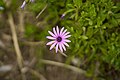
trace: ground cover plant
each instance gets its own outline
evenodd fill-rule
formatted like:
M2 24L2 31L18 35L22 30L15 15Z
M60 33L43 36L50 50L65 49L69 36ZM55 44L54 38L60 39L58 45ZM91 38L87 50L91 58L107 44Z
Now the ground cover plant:
M120 78L120 27L119 29L120 23L120 0L24 0L0 0L0 58L0 80L119 80Z

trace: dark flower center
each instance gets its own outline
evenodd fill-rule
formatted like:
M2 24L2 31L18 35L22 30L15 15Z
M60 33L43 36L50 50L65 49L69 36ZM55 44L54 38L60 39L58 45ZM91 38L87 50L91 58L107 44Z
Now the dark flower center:
M62 40L62 39L59 35L57 38L58 43L59 42L63 41Z

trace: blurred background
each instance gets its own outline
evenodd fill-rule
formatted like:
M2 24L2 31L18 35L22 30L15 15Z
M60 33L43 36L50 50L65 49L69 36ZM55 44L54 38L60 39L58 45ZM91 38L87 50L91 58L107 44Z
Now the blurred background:
M0 80L120 80L120 24L120 0L24 0L0 0ZM45 38L49 35L48 30L52 31L53 26L54 27L58 25L61 29L64 26L70 33L72 36L68 39L72 42L68 44L71 46L66 48L68 49L63 54L60 50L56 55L55 49L49 50L50 46L46 46L46 43L50 41ZM21 8L21 7L25 1L25 6Z

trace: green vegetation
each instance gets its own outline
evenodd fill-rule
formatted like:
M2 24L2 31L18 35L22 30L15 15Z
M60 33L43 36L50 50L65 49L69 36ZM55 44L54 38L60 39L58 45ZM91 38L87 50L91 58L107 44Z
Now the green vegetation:
M17 15L18 15L17 11L21 11L21 12L25 13L24 23L25 31L23 35L26 40L34 42L42 41L43 42L41 46L33 49L35 49L35 56L37 56L38 62L37 67L37 68L41 66L40 60L38 58L43 58L41 57L48 56L44 53L55 53L54 49L53 52L49 51L49 48L46 48L46 43L48 40L46 39L46 35L49 35L47 30L52 30L52 28L58 25L60 26L58 27L63 27L63 26L68 29L68 30L72 36L70 37L71 43L69 43L70 46L65 53L68 57L64 60L65 64L69 64L70 65L74 59L78 59L79 60L75 66L80 68L86 71L87 72L85 76L89 78L92 78L92 80L111 80L120 79L120 77L118 73L120 72L120 27L119 29L120 23L120 3L110 0L35 0L32 4L32 2L27 3L24 9L20 9L20 7L22 3L18 0L12 0L11 4L7 6L7 1L1 0L0 2L0 6L4 8L4 10L1 10L0 15L4 15L10 13L14 14L15 19L17 20L16 14ZM2 25L0 28L4 28L3 26L7 26L1 22L3 22L4 21L0 20L1 25ZM44 11L39 15L37 19L36 20L36 16L44 9ZM64 13L65 16L61 18L61 17ZM113 71L114 75L111 75ZM19 2L21 3L16 3ZM22 43L21 41L20 44ZM111 73L109 72L112 71Z

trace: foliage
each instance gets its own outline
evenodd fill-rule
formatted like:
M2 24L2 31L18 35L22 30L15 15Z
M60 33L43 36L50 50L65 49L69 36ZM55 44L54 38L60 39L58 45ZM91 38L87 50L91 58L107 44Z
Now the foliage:
M47 5L48 5L45 11L40 15L39 20L41 26L39 28L37 25L30 23L31 24L25 23L25 37L27 38L31 38L34 40L47 41L46 39L47 31L51 29L57 25L62 26L63 26L68 29L71 33L72 37L70 38L71 40L70 46L65 53L69 56L66 60L66 63L71 63L74 58L79 58L81 64L76 66L83 68L88 72L86 76L93 76L95 80L96 78L96 74L99 74L97 78L102 78L107 79L105 75L106 64L108 65L110 69L114 68L114 69L119 71L120 69L120 57L119 59L120 53L120 27L119 29L120 23L120 3L116 3L111 0L37 0L33 3L28 3L26 7L24 8L33 13L34 13L34 16L37 16L42 9ZM12 12L14 12L18 9L19 5L15 4L18 0L11 0L13 1L11 5L15 5L8 8L4 4L3 0L0 1L0 6L1 6L5 7L5 11L8 10ZM95 72L96 68L100 71L99 72ZM59 18L64 14L65 15L63 18ZM40 52L41 54L45 50L41 50Z
M91 73L95 67L96 66L92 66L97 62L99 62L100 65L104 65L105 62L109 64L109 66L114 67L114 68L119 70L120 68L120 57L119 59L120 53L120 36L119 31L120 19L120 15L119 11L120 11L119 3L114 3L110 0L86 0L85 2L82 0L73 0L73 5L72 2L68 2L66 6L67 11L63 14L66 14L66 16L64 20L61 21L62 25L67 26L67 27L71 32L72 36L71 41L72 41L71 46L69 50L70 50L68 55L78 57L78 55L80 59L87 62L83 65L88 69L92 68L91 69ZM95 74L94 72L91 74ZM88 66L89 64L89 68Z

